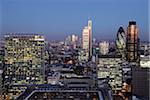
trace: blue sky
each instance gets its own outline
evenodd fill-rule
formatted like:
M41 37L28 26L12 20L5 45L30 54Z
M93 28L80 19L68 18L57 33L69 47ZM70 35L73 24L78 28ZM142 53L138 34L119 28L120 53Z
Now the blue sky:
M80 36L81 36L82 31L83 27L87 24L87 21L90 16L93 21L93 37L97 37L95 38L100 40L109 39L115 39L116 35L116 33L121 25L122 26L123 26L126 31L128 24L129 20L136 20L138 28L139 28L139 35L142 41L143 40L148 40L149 31L148 28L149 28L148 24L148 0L0 0L2 5L0 10L1 12L1 18L0 16L1 22L0 26L1 36L6 33L13 32L18 32L16 33L22 32L29 33L27 32L34 33L44 33L47 39L50 40L55 40L64 39L64 37L70 34L74 33Z

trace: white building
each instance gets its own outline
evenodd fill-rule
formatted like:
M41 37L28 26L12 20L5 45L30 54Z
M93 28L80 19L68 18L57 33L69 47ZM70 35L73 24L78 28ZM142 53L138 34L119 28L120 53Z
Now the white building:
M91 58L92 54L92 20L88 20L88 26L85 26L82 32L82 48L85 50L86 54L86 58L89 59Z
M78 36L74 34L71 35L66 37L65 41L65 45L70 47L74 49L76 49L78 40Z
M73 49L76 49L78 40L78 36L74 34L72 34L71 37L71 42Z
M150 68L150 56L146 56L142 55L140 57L140 67Z
M99 57L98 72L98 78L102 78L107 79L109 78L109 82L112 87L112 90L120 90L122 86L122 65L123 61L121 57L122 56L119 56L103 55Z
M99 43L100 53L100 54L105 55L109 52L109 43L105 41L103 41Z

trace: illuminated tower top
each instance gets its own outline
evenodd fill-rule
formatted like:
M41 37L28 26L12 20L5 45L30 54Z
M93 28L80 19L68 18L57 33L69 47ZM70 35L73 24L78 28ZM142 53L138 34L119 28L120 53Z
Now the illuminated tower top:
M92 28L92 20L90 18L88 21L88 27L91 28Z

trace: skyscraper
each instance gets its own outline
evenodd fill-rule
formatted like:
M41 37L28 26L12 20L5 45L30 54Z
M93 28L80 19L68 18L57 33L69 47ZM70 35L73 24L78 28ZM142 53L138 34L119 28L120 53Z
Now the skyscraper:
M88 20L88 26L85 26L82 32L82 48L85 50L87 59L91 59L92 55L92 20Z
M127 39L126 43L127 47L127 56L126 54L127 61L132 62L138 62L139 58L139 45L138 30L136 24L136 22L134 21L130 21L127 29Z
M78 36L74 34L72 34L71 37L71 44L74 50L75 49L76 49L77 46Z
M117 37L116 42L117 54L118 52L120 56L121 54L123 58L125 57L126 45L126 39L125 32L123 28L124 27L120 27L117 33Z

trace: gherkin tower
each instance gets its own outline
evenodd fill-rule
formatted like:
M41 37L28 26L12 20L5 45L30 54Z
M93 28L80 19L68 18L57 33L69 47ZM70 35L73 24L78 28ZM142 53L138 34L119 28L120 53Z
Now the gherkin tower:
M116 43L116 47L119 54L120 55L122 55L122 57L125 57L126 45L126 39L125 32L123 28L124 27L120 27L117 33Z

